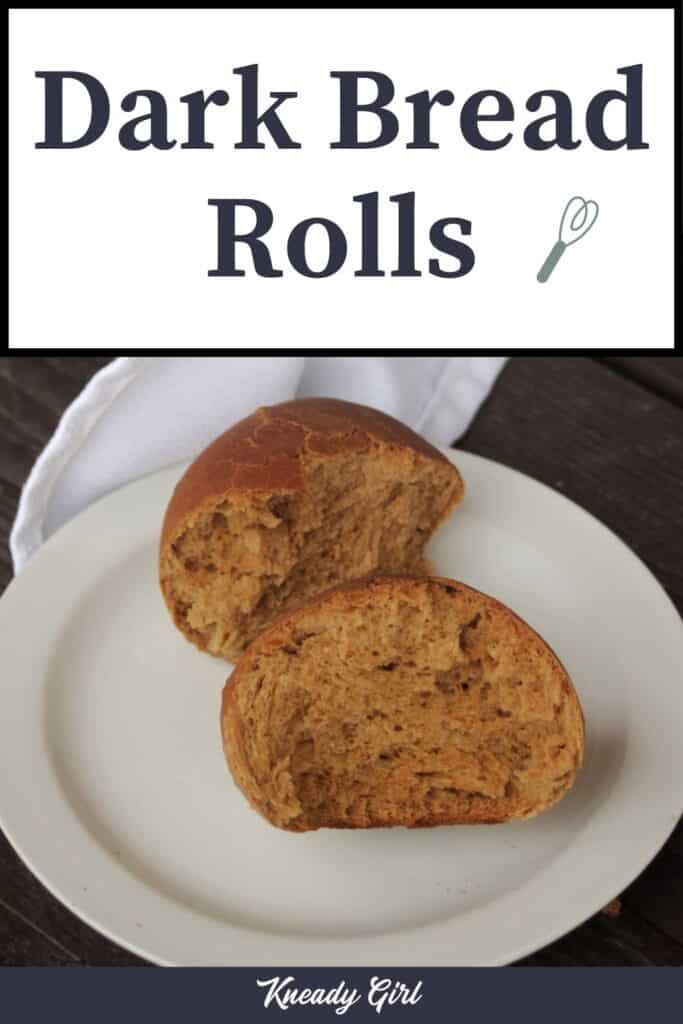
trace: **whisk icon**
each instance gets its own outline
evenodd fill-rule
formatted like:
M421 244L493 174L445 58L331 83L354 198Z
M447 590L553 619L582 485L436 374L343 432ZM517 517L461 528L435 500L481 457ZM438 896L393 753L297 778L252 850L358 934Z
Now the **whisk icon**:
M579 196L574 196L567 202L561 218L558 239L550 251L537 275L537 281L541 283L547 281L567 247L573 244L586 235L596 221L599 210L597 202L590 200L586 200Z

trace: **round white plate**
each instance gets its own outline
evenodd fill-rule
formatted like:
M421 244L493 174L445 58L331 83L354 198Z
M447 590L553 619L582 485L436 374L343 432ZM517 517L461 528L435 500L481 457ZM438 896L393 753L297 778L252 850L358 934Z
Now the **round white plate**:
M651 574L625 545L587 513L547 487L498 464L459 451L454 458L466 479L467 497L428 551L438 570L501 598L533 625L555 649L575 681L587 721L586 761L573 790L552 810L529 822L495 826L284 833L270 826L250 809L225 770L217 715L227 665L195 650L174 629L159 594L156 575L157 540L162 514L181 466L144 478L93 505L48 541L0 600L0 819L12 843L39 878L74 912L120 944L160 964L260 966L426 966L503 964L530 953L583 921L631 882L666 840L683 807L682 631L678 613Z

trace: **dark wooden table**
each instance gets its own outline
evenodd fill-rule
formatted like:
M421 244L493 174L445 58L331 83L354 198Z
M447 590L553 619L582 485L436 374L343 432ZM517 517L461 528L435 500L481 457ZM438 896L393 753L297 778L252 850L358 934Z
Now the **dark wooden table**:
M522 357L511 360L460 446L512 466L556 488L589 510L621 536L652 569L681 611L683 607L683 359L675 357L609 359ZM663 850L622 897L619 914L600 913L568 935L522 962L528 965L683 965L683 826L681 822ZM0 591L13 575L6 542L22 485L33 462L51 434L63 410L106 359L74 356L58 358L0 357ZM93 931L56 901L30 873L0 833L0 965L143 965L142 961ZM643 680L643 685L656 687L656 680Z

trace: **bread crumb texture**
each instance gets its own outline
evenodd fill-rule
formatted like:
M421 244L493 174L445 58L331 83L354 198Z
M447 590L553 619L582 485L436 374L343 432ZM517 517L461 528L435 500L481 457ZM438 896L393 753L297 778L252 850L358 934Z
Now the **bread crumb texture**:
M463 495L462 479L449 461L408 428L375 410L331 399L307 399L262 409L227 432L195 460L177 487L166 514L160 550L160 579L163 594L176 625L200 648L234 661L245 647L274 617L339 582L376 573L423 572L422 549L429 537Z
M233 777L252 805L277 827L300 831L323 827L426 826L463 823L494 823L530 817L551 806L572 786L583 755L584 729L580 704L569 677L553 652L528 625L500 603L453 580L395 577L356 582L328 591L310 604L276 622L249 647L224 688L221 719L224 749Z

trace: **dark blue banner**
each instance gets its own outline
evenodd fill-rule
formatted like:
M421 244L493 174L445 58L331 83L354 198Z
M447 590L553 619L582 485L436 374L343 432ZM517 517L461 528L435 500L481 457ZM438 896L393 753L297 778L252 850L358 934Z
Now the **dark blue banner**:
M227 1021L346 1021L457 1022L476 1024L481 1021L571 1024L598 1016L623 1023L665 1019L680 1012L683 989L682 969L578 968L570 972L563 968L451 969L396 970L376 968L339 970L295 968L146 970L133 968L74 971L9 968L1 975L4 1018L9 1021L35 1021L110 1024L156 1020L169 1024L195 1024L198 1020Z

